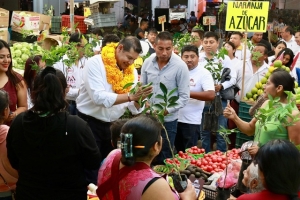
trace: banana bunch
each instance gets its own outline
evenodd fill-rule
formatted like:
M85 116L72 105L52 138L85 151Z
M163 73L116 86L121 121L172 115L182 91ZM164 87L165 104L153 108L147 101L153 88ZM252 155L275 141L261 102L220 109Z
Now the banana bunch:
M134 62L135 69L136 67L138 69L139 67L140 69L143 63L143 61L142 57L139 56Z

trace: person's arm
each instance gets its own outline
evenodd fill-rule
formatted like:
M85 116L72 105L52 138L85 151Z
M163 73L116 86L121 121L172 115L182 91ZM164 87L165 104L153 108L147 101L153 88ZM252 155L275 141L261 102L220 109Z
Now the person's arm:
M295 144L295 145L299 145L300 143L300 136L299 132L300 128L300 121L296 121L294 125L290 126L287 127L288 134L289 140ZM295 117L299 117L300 114L299 111L295 111L297 110L293 111L292 115ZM291 121L290 117L289 120L290 121Z
M250 136L254 135L255 131L255 124L257 120L255 119L257 118L253 118L249 123L244 121L239 118L235 112L235 110L228 104L226 108L225 108L223 113L224 117L225 117L232 120L236 125L239 130L243 133L249 136Z
M81 156L82 163L86 169L98 169L100 165L101 158L101 154L100 153L93 134L89 126L86 122L79 122L75 124L78 124L77 130L79 130L78 139L78 144L81 150L80 152Z
M139 37L144 38L145 36L143 31L140 31L138 34Z
M17 89L17 109L9 115L9 117L7 121L11 121L12 120L19 114L27 110L28 105L27 102L27 87L24 81L23 80L19 83L19 87Z
M189 88L190 82L190 78L188 69L185 65L184 67L181 67L177 73L175 81L176 81L178 89L177 88L179 98L177 101L178 105L170 108L167 108L167 114L169 113L173 113L175 112L186 105L189 99L190 95L190 86ZM175 55L174 53L173 56ZM173 87L172 89L174 89Z
M214 99L215 97L214 82L212 76L210 72L205 70L203 70L200 72L204 74L202 74L203 80L200 80L200 84L201 84L203 90L202 92L190 91L190 98L193 98L199 100L206 101L210 101Z
M8 158L11 165L14 169L19 170L19 160L17 155L13 147L13 142L16 135L20 133L21 130L20 129L22 126L22 120L23 114L19 115L18 115L14 121L12 123L9 129L6 139L7 159Z

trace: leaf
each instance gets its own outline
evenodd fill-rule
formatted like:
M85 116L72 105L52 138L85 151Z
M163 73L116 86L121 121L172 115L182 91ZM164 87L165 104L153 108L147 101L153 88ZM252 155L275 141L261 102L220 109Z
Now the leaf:
M165 100L165 97L163 95L159 94L154 97L156 98Z
M163 124L164 124L164 115L157 115L157 117L160 123Z
M133 85L135 84L133 83L128 83L122 88L125 89L126 89L132 86Z
M180 98L177 96L173 96L169 98L168 101L170 103L174 103Z
M167 107L169 108L174 107L180 104L176 103L170 103Z
M148 100L149 98L150 100L153 95L153 93L152 93L147 96Z
M171 96L174 92L178 90L178 88L175 88L169 92L167 96Z
M168 90L167 89L165 85L161 82L160 83L160 88L165 96L166 95L167 95Z
M159 104L154 104L156 105L152 105L152 108L156 110L160 110L159 111L164 109L164 107L163 106Z

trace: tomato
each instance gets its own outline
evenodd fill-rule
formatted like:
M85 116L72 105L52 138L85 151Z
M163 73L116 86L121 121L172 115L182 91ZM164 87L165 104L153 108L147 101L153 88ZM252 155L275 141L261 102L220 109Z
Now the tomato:
M205 160L203 160L202 163L204 165L208 165L208 162Z
M201 153L205 153L205 149L201 148L200 151L201 149Z
M207 168L207 166L203 166L202 169L205 171L207 171L208 166Z
M215 162L213 163L217 162L217 157L212 157L212 162Z
M222 168L223 170L227 167L226 166L225 164L221 164L220 168L221 166L221 170Z
M204 157L204 158L208 158L209 156L209 154L205 154Z
M215 164L213 164L212 167L213 169L217 169L219 167Z
M179 153L177 153L181 156L184 155L183 151L179 151Z
M196 160L192 159L191 162L191 164L196 164Z
M207 172L211 172L213 169L211 166L207 166Z
M208 163L209 162L212 162L212 159L211 158L207 158Z
M220 157L218 157L217 160L218 162L222 162L222 158Z
M214 163L212 162L208 162L208 165L212 166Z

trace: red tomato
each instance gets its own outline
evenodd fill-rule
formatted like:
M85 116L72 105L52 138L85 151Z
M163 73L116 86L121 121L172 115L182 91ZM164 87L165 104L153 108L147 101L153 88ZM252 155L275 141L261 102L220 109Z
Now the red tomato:
M185 154L181 151L180 150L178 154L180 155L180 156Z
M214 163L212 162L208 162L208 165L212 166Z
M204 165L208 165L208 162L205 160L203 160L202 163Z
M222 168L223 170L227 167L226 166L225 164L221 164L220 168L221 166L221 170Z
M213 169L211 166L207 166L207 172L211 172Z
M222 162L222 158L220 157L218 157L217 160L218 162Z
M215 164L213 164L212 167L214 170L218 168L219 167Z
M217 162L217 157L212 157L212 162L215 162L213 163Z
M205 153L205 149L201 148L200 151L201 149L201 153Z
M208 166L207 168L207 166L203 166L202 169L205 171L207 171Z

